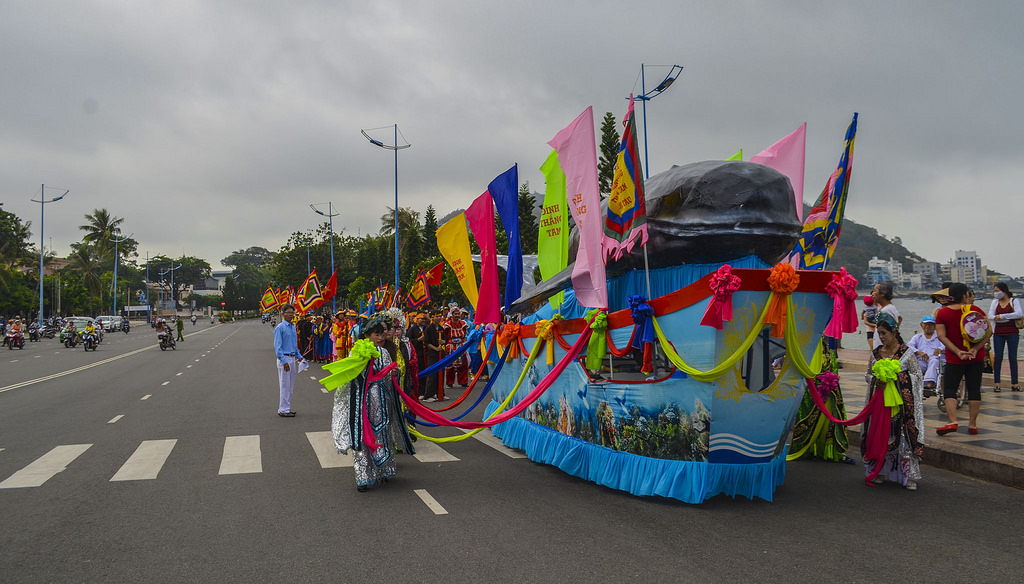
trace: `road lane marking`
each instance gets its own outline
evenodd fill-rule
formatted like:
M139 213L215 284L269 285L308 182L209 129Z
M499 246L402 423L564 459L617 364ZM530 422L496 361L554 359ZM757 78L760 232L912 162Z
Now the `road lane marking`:
M139 399L142 401L146 400L151 397L151 394L148 394Z
M236 474L262 473L260 439L259 435L249 435L247 436L230 436L225 438L221 464L218 475Z
M11 363L16 363L20 360L16 359L14 360L12 360Z
M435 515L443 515L449 513L424 489L413 490L416 494L427 506Z
M113 418L106 423L111 424L115 423L125 416L123 415L118 415Z
M415 448L417 452L414 456L418 461L426 463L439 462L446 462L459 461L459 459L450 454L435 443L428 441L421 441L416 444Z
M155 479L176 444L176 438L166 440L157 440L143 441L132 455L109 481L113 482L117 481L148 480Z
M310 379L315 381L317 378L314 376L310 376Z
M169 384L170 382L168 381L166 381L162 383L161 386L165 386Z
M195 359L195 362L199 362L200 359Z
M42 382L47 381L102 365L152 349L156 346L148 346L130 352L91 363L87 365L50 375L18 383L0 388L0 393ZM53 354L60 354L59 350Z
M328 468L351 467L355 464L352 456L345 454L339 454L334 445L333 435L331 431L322 431L320 432L306 432L306 436L316 455L321 468Z
M39 358L42 356L40 355L35 355L34 358Z
M68 465L93 445L91 444L57 446L49 452L27 466L12 475L0 484L0 489L32 487L39 487L58 473L64 471Z
M188 364L186 368L192 368L192 367L191 363L189 366Z
M182 372L178 372L177 374L176 372L176 376L181 376L182 374Z
M523 452L507 447L492 433L490 429L484 431L473 435L473 438L511 458L515 459L528 457ZM462 433L469 433L471 430L462 429Z
M328 391L325 387L321 387L320 390L323 392L321 393L327 394L328 392Z

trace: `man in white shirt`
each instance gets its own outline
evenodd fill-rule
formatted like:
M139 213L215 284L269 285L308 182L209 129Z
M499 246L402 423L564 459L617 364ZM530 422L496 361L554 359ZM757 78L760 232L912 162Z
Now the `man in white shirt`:
M941 366L944 360L944 346L936 333L936 325L934 317L926 314L922 319L921 323L923 332L914 335L906 345L916 353L922 371L924 371L924 388L931 389L936 387Z

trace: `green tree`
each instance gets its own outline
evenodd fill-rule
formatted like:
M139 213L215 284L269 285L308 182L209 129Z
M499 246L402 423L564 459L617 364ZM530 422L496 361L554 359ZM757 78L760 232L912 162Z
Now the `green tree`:
M86 223L78 228L86 233L81 240L92 247L101 261L113 257L115 245L112 239L120 236L121 226L125 219L112 216L106 208L96 209L91 213L85 215Z
M149 259L151 274L157 274L152 279L158 282L162 279L174 299L175 308L180 307L180 301L183 291L197 282L210 278L212 270L210 265L206 260L191 256L172 259L165 256L160 255ZM174 270L173 277L174 290L169 290L172 277L169 272L160 277L159 274L180 265L181 267Z
M102 270L101 262L91 246L78 246L68 257L69 265L64 269L78 275L82 287L89 297L88 301L80 309L91 312L101 305L102 301L101 295L103 288L101 276Z
M31 255L29 239L30 233L30 222L23 222L14 214L3 210L0 201L0 290L9 293L14 289L15 283L22 283L16 266L25 264ZM10 310L3 312L7 315Z
M423 229L424 253L424 257L434 257L440 255L437 245L436 232L439 226L435 209L432 205L428 205L424 217Z
M611 112L606 112L601 125L601 141L599 149L600 153L598 165L599 177L599 186L602 199L610 194L614 171L620 145L620 138L615 117Z
M519 228L522 251L523 254L536 254L538 246L538 233L539 227L535 211L537 207L536 197L531 193L528 182L524 182L519 189L518 201Z

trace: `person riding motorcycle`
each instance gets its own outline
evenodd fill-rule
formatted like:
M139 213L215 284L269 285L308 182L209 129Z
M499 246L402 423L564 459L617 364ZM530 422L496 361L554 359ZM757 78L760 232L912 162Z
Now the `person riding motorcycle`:
M166 322L164 318L158 318L156 321L155 330L159 339L163 340L165 336L167 345L169 346L174 344L174 338L170 324Z
M61 338L63 342L67 345L70 339L71 344L77 343L77 337L78 333L77 329L73 320L68 320L64 329L61 334Z
M82 338L89 336L92 336L94 340L95 338L98 345L99 335L97 331L97 328L94 323L90 321L84 326L80 336ZM100 330L102 330L102 323L100 326Z
M196 324L198 319L196 315L193 314L191 317L191 321L194 327Z

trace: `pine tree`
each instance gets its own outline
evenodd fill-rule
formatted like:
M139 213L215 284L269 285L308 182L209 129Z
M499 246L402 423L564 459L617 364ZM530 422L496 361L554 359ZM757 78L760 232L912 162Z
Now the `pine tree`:
M437 245L436 232L438 228L438 222L436 212L433 205L428 205L424 218L423 233L422 231L423 241L423 256L426 258L432 258L440 255Z
M536 254L538 245L538 232L539 226L537 221L537 217L534 212L537 205L536 198L531 194L528 182L524 182L519 189L518 200L519 229L522 249L522 254Z
M620 145L620 140L614 115L610 112L606 112L601 125L601 132L600 155L598 163L600 192L603 198L609 196L613 178L615 165Z

